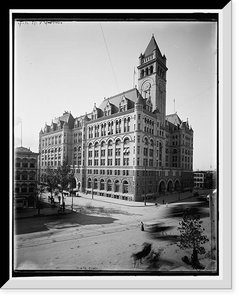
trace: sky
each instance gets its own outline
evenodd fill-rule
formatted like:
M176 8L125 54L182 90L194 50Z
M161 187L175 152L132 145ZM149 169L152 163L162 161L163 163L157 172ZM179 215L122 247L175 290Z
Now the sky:
M194 131L194 154L193 169L207 170L211 168L216 169L216 152L217 138L216 134L217 74L217 24L213 22L55 22L47 24L43 22L16 22L15 27L14 52L14 147L21 146L21 130L20 117L22 121L22 146L30 148L33 152L38 152L39 133L46 123L50 124L53 119L62 115L64 111L70 111L75 118L93 110L94 103L99 106L103 99L133 88L134 77L134 67L136 71L135 84L137 84L137 68L139 55L144 52L153 34L162 54L167 57L167 89L166 114L170 114L176 111L182 120L188 120Z

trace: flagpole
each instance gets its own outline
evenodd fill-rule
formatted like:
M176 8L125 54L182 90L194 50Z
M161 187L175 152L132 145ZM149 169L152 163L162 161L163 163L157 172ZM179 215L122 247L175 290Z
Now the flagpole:
M22 118L21 120L21 148L22 146Z
M133 79L133 87L135 87L135 75L136 73L135 68L134 66Z

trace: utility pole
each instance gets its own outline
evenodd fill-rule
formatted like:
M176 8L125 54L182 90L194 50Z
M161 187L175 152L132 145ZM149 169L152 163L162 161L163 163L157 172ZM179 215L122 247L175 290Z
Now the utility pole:
M209 195L209 202L210 212L211 230L211 257L212 259L217 261L217 196L216 192L213 192L213 193Z

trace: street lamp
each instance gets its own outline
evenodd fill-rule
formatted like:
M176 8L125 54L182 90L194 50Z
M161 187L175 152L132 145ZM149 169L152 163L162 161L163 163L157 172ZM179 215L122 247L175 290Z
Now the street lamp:
M178 199L180 202L180 196L181 190L181 186L179 186L178 191Z
M71 209L73 212L73 185L74 171L72 170L69 175L70 175L71 190L72 194L72 200Z
M93 184L94 182L92 178L91 183L91 194L93 200Z

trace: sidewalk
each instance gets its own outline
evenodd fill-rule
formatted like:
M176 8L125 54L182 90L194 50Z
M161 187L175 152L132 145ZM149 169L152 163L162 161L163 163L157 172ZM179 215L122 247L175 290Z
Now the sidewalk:
M122 206L139 207L143 207L145 206L143 201L139 202L124 200L107 197L103 196L93 195L93 199L91 194L88 194L82 193L82 196L78 197L73 197L75 198L84 199L88 200L101 202L114 204ZM146 206L155 206L155 203L146 201ZM70 196L69 198L71 198Z
M107 197L103 196L93 195L93 199L91 194L79 193L82 195L78 197L74 197L72 198L78 199L76 198L82 199L107 203L116 204L121 206L138 207L145 207L144 202L145 201L139 201L139 202L124 200ZM156 198L155 200L151 199L147 199L146 202L146 206L155 206L155 203L159 204L173 203L180 202L194 198L194 193L186 192L182 193L180 193L180 196L178 193L170 194ZM209 192L208 190L199 190L199 195L206 194L210 193ZM67 198L70 199L71 195ZM164 203L163 202L164 199Z
M83 193L78 197L73 197L74 200L79 200L79 205L85 205L91 202L91 204L99 205L99 203L103 203L121 206L133 207L155 207L155 203L159 204L174 203L192 199L193 198L193 194L189 192L185 192L180 194L180 198L178 193L166 195L167 196L161 196L155 200L150 199L146 200L146 206L145 206L143 201L137 202L106 197L103 196L93 195L93 200L91 194L87 194ZM53 208L48 200L44 198L44 203L46 207L40 210L40 214L39 217L47 216L52 215L72 213L71 206L71 201L72 197L70 196L65 198L66 205L65 212L60 211L58 202L55 202L56 207ZM29 208L18 211L15 211L14 216L15 219L33 217L38 217L38 209L34 208ZM205 190L200 190L198 194L204 194L209 192Z

